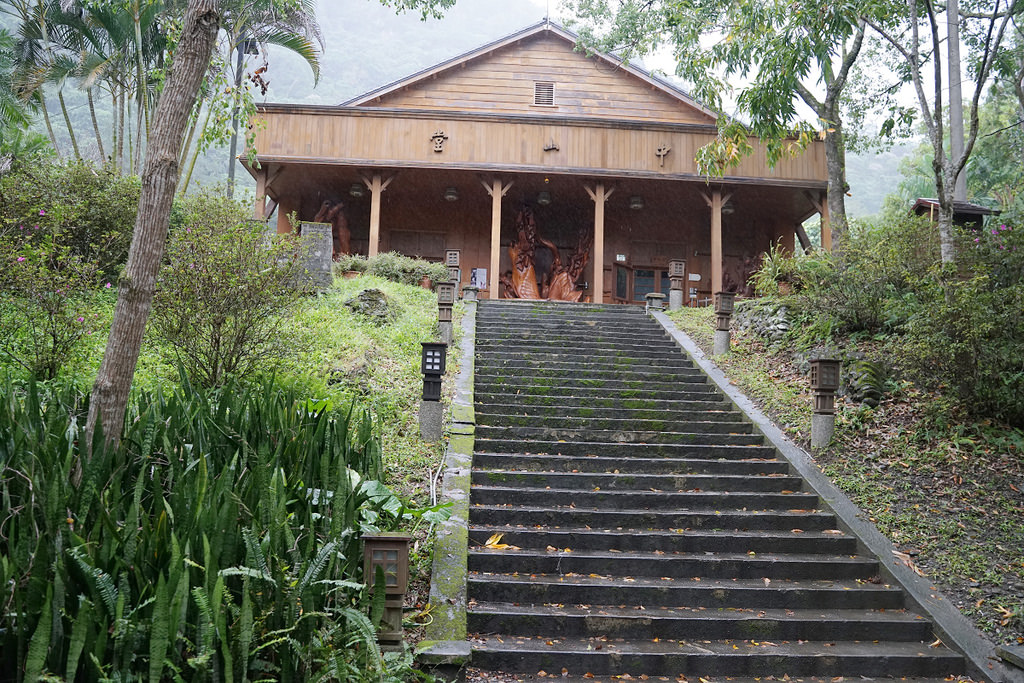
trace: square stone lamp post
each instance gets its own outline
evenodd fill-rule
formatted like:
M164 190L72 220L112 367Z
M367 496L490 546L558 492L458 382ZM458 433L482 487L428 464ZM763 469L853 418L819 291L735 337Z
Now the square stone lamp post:
M419 416L421 438L425 441L436 442L442 438L442 427L443 407L440 401L441 397L442 377L446 369L446 358L447 344L434 342L422 342L421 371L424 377L422 397Z
M731 292L717 292L714 296L714 308L716 315L716 330L714 336L712 355L719 355L729 352L731 343L730 324L735 302L735 294Z
M372 592L378 588L378 575L383 576L383 587L385 595L384 611L378 635L378 641L384 649L400 649L403 639L402 610L409 577L409 554L408 547L411 537L400 533L363 534L364 548L364 580Z
M669 266L668 273L670 280L669 305L669 310L672 311L680 310L683 305L683 297L686 261L681 259L669 260Z
M438 316L438 331L441 341L449 345L453 339L453 308L456 298L456 283L450 281L437 284Z
M835 394L840 385L840 377L841 361L837 359L819 358L811 361L810 380L814 403L812 416L811 445L812 451L818 451L828 446L832 439L835 423Z

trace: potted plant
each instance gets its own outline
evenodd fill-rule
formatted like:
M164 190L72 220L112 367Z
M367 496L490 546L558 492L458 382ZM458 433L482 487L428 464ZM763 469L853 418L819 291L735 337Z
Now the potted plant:
M341 273L344 278L354 278L366 273L368 268L368 263L366 257L356 254L341 254L335 261L335 273Z

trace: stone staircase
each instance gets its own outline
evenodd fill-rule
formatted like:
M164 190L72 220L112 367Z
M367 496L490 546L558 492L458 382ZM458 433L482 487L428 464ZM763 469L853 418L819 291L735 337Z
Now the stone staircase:
M951 680L965 668L963 658L935 641L929 622L906 608L903 592L880 579L877 559L861 554L858 540L836 529L835 518L731 405L713 387L655 321L637 307L481 301L476 318L475 403L477 425L469 512L468 621L474 668L576 679L718 680L872 678ZM496 533L507 547L485 547Z

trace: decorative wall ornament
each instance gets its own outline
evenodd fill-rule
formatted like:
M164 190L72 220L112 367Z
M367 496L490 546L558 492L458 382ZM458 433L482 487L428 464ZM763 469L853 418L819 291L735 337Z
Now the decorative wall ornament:
M444 131L439 129L433 134L431 138L433 145L433 150L438 153L443 152L443 147L444 143L448 138Z
M549 142L544 145L543 150L547 152L548 151L559 151L559 145L551 138Z
M671 151L671 147L667 145L663 144L656 149L655 155L659 158L660 166L663 167L665 158Z

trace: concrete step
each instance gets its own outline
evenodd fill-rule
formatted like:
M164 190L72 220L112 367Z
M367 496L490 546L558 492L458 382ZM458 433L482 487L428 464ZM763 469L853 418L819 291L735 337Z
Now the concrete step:
M557 440L561 441L636 444L684 444L689 443L711 445L735 445L750 446L763 444L763 436L751 433L751 423L725 423L724 427L731 431L724 431L720 423L697 423L679 424L680 429L690 428L691 431L626 430L519 426L500 426L478 425L476 433L483 438L515 438L532 441L544 441Z
M526 420L539 419L546 421L562 419L566 420L585 419L660 421L670 424L674 422L744 422L740 412L717 403L699 410L604 408L596 408L588 406L522 406L510 404L490 403L481 403L476 410L476 420L490 424L527 424Z
M796 508L780 510L720 510L716 509L674 510L625 509L616 510L547 505L526 505L514 507L507 504L482 504L474 500L469 513L470 523L477 525L521 525L525 527L542 526L557 528L589 527L594 528L711 530L790 530L797 528L807 531L820 531L835 528L835 515L810 508Z
M581 472L637 474L670 474L678 476L705 475L730 475L763 476L788 474L789 466L784 461L756 459L745 460L652 458L633 457L626 459L619 457L544 455L524 455L520 454L476 452L474 456L474 466L483 469L520 469L534 471L563 472Z
M585 359L594 356L633 357L646 357L644 352L655 352L661 354L672 354L685 357L682 350L669 340L659 341L646 340L639 338L635 341L599 341L592 339L581 339L577 341L550 340L543 338L517 340L479 339L476 345L477 351L498 351L503 350L542 353L572 352L579 359Z
M533 346L519 345L515 347L504 345L483 345L477 344L475 358L485 364L498 357L514 360L540 360L574 362L621 362L625 364L641 365L645 364L654 366L665 363L678 362L685 365L688 361L687 356L683 355L678 348L665 348L651 347L632 353L616 353L614 347L583 354L578 350L569 347Z
M556 633L539 633L532 637L508 637L478 634L471 635L474 666L494 670L532 672L565 672L574 676L622 674L657 676L708 676L788 676L941 677L962 673L963 658L943 647L931 648L927 642L820 641L778 642L765 639L728 640L623 640L608 638L561 637Z
M568 417L560 416L544 417L533 415L505 415L476 412L477 424L481 426L512 429L517 428L584 430L591 428L602 431L679 431L691 433L750 433L752 424L738 420L730 421L723 419L702 419L704 415L684 420L595 418L591 417Z
M689 606L719 609L737 608L748 609L811 609L826 606L833 609L900 609L905 606L902 590L884 584L861 580L833 580L799 581L781 579L765 583L763 579L723 579L652 577L630 577L630 582L613 575L521 574L472 573L468 577L468 598L479 601L517 602L521 604L610 605L643 605L648 608Z
M523 353L511 354L496 350L489 351L477 351L475 355L477 365L488 367L511 367L536 369L555 368L584 372L594 369L639 369L643 370L664 368L699 371L686 356L667 350L665 357L654 359L608 354L607 358L599 357L581 357L570 352Z
M476 633L497 633L514 636L531 636L539 632L558 633L561 638L602 636L611 639L746 639L781 641L809 640L919 642L933 639L930 623L918 615L901 610L841 610L828 608L791 610L731 608L718 609L675 607L648 608L639 603L622 607L606 605L529 605L487 601L470 605L467 628Z
M729 553L824 554L854 554L858 551L855 538L839 533L826 533L800 529L780 531L726 531L574 528L538 529L521 528L517 525L504 525L470 526L470 545L480 548L495 534L503 534L500 542L524 549L543 550L550 548L570 549L574 552L584 550L683 553L716 552Z
M614 370L577 373L567 370L524 371L516 368L506 369L492 366L482 367L478 366L475 373L481 384L491 384L538 386L569 386L592 387L605 389L628 388L635 389L650 388L672 390L683 384L706 384L706 379L702 374L691 371L666 372L662 371Z
M567 396L562 396L546 394L524 395L503 390L495 394L477 386L474 393L477 409L487 413L487 406L494 405L512 406L521 411L555 409L580 410L578 409L681 411L708 410L733 411L732 405L724 401L722 395L711 391L702 386L695 386L690 388L699 388L701 392L692 392L684 395L692 398L681 397L679 392L672 392L672 398L661 399L648 396L632 397L609 396L600 394L586 397L584 401L566 401Z
M613 442L532 441L528 444L517 438L492 438L476 437L476 446L482 452L541 454L576 456L597 456L629 458L633 457L646 458L660 457L690 459L775 459L775 452L773 448L755 445L714 445L695 443L688 444L672 443L629 444Z
M477 363L476 376L490 376L512 378L524 378L539 383L542 379L572 377L599 386L606 380L638 380L644 382L683 382L687 381L705 383L706 379L703 373L694 368L636 367L615 367L611 365L596 367L592 364L584 370L564 364L556 364L542 368L528 368L516 363L510 365L497 363L483 364Z
M719 510L759 510L813 509L819 500L814 493L788 492L687 491L681 492L638 490L620 491L591 490L585 491L563 488L527 489L509 486L488 486L480 485L473 488L474 493L473 502L483 505L554 506L574 506L578 508L595 508L617 510L651 509L672 510L706 509Z
M532 573L612 574L627 577L643 576L681 578L685 577L755 579L797 579L804 580L869 579L877 574L877 562L872 558L850 555L764 553L758 554L736 553L681 553L631 551L617 552L597 550L559 550L509 549L499 550L470 548L468 560L470 571L506 573L528 567Z
M752 428L750 423L689 422L673 426L674 430L647 429L615 428L615 424L603 425L611 428L600 428L596 425L590 430L585 424L558 426L494 426L486 424L478 424L476 433L484 438L503 437L515 437L527 440L572 440L582 442L593 440L603 442L632 443L698 443L715 444L758 445L763 442L763 436L751 434Z
M628 491L690 491L777 492L785 490L798 491L803 483L798 476L693 475L613 473L588 473L529 471L518 469L483 469L475 468L472 474L472 485L517 487L539 489L569 489L590 491L603 490Z
M522 403L538 405L545 404L618 407L630 405L629 400L640 399L632 405L658 405L665 401L724 401L711 385L696 383L677 383L666 389L654 390L649 387L611 389L600 387L557 385L546 386L512 385L501 382L480 382L475 385L478 403L483 401L480 395L491 397L496 396L504 402Z

